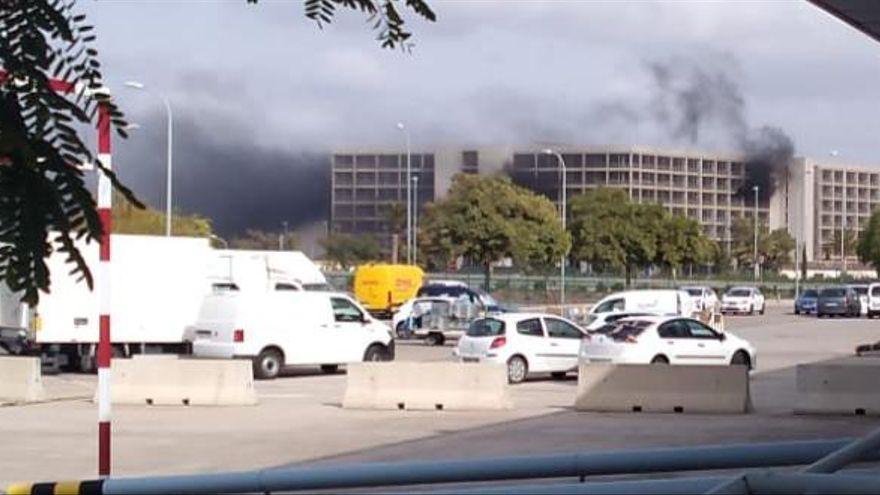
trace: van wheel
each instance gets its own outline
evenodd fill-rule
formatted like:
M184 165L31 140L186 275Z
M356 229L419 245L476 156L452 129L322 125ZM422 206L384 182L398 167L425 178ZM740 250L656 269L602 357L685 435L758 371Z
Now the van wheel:
M321 371L326 374L334 374L338 372L339 366L340 365L333 364L329 364L327 365L321 365Z
M277 349L264 349L253 361L253 372L255 377L259 379L274 379L279 375L283 365L283 356Z
M432 332L426 336L425 341L426 345L443 345L445 342L445 337L442 333Z
M507 368L508 382L512 384L517 384L523 382L528 374L528 365L525 359L520 356L512 356L507 363Z
M651 360L651 364L661 364L665 365L669 364L669 362L668 358L662 355L657 355Z
M373 362L388 361L389 359L387 351L379 345L371 345L366 351L364 357L364 362Z

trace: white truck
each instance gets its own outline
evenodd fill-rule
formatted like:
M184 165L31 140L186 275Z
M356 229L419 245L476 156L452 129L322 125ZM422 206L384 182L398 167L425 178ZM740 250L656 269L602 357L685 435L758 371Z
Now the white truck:
M302 290L305 279L310 284L327 283L316 269L294 271L292 262L283 263L275 260L284 259L311 262L300 253L275 252L269 253L213 250L205 238L165 237L113 234L110 277L111 317L111 338L115 357L143 353L189 353L190 345L187 333L195 321L204 298L215 291L231 288L250 291L260 287L283 291L291 284ZM0 314L13 318L18 307L18 327L5 331L7 337L27 336L24 340L7 338L0 339L7 352L43 355L44 362L56 367L87 371L94 370L98 337L99 304L102 288L97 277L94 291L67 274L70 268L61 255L55 254L46 260L52 275L51 292L41 294L39 306L21 313L20 297L0 297ZM98 244L80 245L81 251L93 273L98 274Z

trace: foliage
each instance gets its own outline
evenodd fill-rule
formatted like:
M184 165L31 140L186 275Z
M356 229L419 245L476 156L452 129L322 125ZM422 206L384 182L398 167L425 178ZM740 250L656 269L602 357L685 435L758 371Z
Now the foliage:
M271 232L255 229L247 229L244 236L234 238L229 241L230 248L234 249L280 251L283 243L284 251L289 251L296 250L297 242L295 234L291 233L275 232Z
M570 201L571 231L575 247L572 253L573 259L624 271L627 287L631 280L634 268L655 264L669 268L674 272L685 264L703 264L712 262L716 252L715 243L704 236L699 223L692 219L671 215L662 205L633 203L625 190L613 188L600 188L575 197Z
M778 270L791 261L791 257L795 247L795 241L784 227L770 232L766 224L758 224L757 252L759 261L765 268L773 271ZM754 220L744 217L739 217L734 220L731 226L732 240L732 255L740 267L753 266L755 245L755 231Z
M832 256L839 257L841 253L841 236L843 236L844 242L844 251L848 257L857 254L857 249L859 241L857 233L850 229L845 229L841 235L841 229L834 229L831 240L823 244L822 249L826 260Z
M446 266L449 261L461 256L484 268L486 287L490 287L491 267L493 263L509 258L521 269L555 263L570 248L570 240L562 225L553 203L547 198L515 185L508 178L460 174L455 176L449 192L445 198L427 206L420 222L420 249L439 266Z
M875 210L871 215L867 226L862 232L858 242L857 250L859 258L862 262L872 265L880 274L880 210Z
M70 271L92 286L92 276L83 258L74 245L74 239L98 240L102 234L102 225L91 194L84 183L82 171L73 165L91 163L108 174L115 187L136 203L135 199L95 157L79 135L76 126L93 127L97 124L99 105L108 109L111 125L123 137L124 118L103 89L101 68L94 45L93 27L85 23L85 16L74 12L75 0L5 0L0 8L0 158L0 279L16 292L23 291L25 301L33 305L38 301L40 290L49 290L50 279L45 260L53 251L60 251L74 268ZM70 82L70 88L53 87L52 78ZM71 89L66 93L58 93L57 89Z
M160 236L165 234L165 213L149 207L140 208L135 206L121 196L114 199L113 210L113 222L112 227L114 233L125 234L154 235ZM187 215L175 213L172 218L172 232L174 236L197 237L210 237L213 233L210 219L197 215Z
M411 37L411 33L404 29L405 22L396 6L400 0L304 0L305 16L315 21L320 28L330 23L339 7L368 14L368 22L377 33L377 39L383 48L399 48L409 51L412 47L412 43L408 41ZM405 6L424 19L432 22L436 20L436 16L425 0L405 0ZM257 3L258 0L246 0L250 3Z
M332 234L322 241L326 259L335 263L343 269L347 269L355 265L371 261L375 261L381 259L381 248L375 239L367 236L361 236L341 234Z

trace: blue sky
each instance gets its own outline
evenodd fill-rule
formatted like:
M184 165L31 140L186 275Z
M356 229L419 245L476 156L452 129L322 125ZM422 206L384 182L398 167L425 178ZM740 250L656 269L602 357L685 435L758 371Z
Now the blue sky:
M433 24L408 16L417 45L411 54L380 49L362 15L345 13L322 31L303 16L301 1L215 2L88 1L79 4L95 25L106 77L130 119L144 126L118 148L117 167L149 201L161 204L161 176L164 152L161 106L155 95L123 89L124 80L138 80L170 97L180 124L175 151L188 161L210 160L213 165L246 171L261 166L241 157L274 155L273 166L286 166L284 156L302 157L303 152L319 153L338 147L399 144L402 138L394 123L406 121L416 147L436 143L527 143L550 140L586 144L614 143L734 148L725 126L708 119L697 143L673 136L667 124L648 115L657 88L647 68L652 63L668 64L683 78L694 70L720 74L733 83L742 99L741 116L748 127L770 125L782 128L794 141L798 154L822 158L838 149L840 161L880 165L876 142L880 120L880 45L805 1L728 2L470 1L430 1L439 19ZM198 209L198 187L181 190L184 209ZM238 151L237 163L223 163L224 149ZM628 119L608 111L625 107ZM309 166L291 158L289 167Z

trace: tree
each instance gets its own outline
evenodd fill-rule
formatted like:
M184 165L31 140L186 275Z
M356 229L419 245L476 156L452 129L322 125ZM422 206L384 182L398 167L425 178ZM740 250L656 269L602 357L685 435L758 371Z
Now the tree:
M120 197L114 200L113 210L114 220L112 227L114 233L125 234L152 235L162 236L165 232L165 214L150 207L139 208ZM213 233L210 219L197 215L185 215L177 213L172 217L172 232L175 236L198 237L210 237Z
M660 227L657 231L657 241L655 262L660 265L669 268L675 280L678 271L683 265L705 264L712 263L717 253L717 244L703 234L700 224L694 219L669 214L660 206L662 215L660 219ZM658 205L641 205L642 208L656 208Z
M400 203L392 203L386 211L386 220L388 223L392 236L392 263L398 263L400 234L404 229L406 222L406 208L404 204Z
M244 236L237 237L230 240L229 246L234 249L257 250L280 251L283 243L284 250L291 251L296 249L297 242L295 234L291 233L275 232L269 232L257 229L247 229Z
M420 223L420 248L429 258L449 261L461 256L483 267L486 287L490 287L492 264L509 258L518 266L525 269L555 263L570 247L570 238L563 229L555 207L549 199L515 185L507 177L460 174L455 176L449 192L445 198L427 206Z
M875 210L871 215L867 226L862 232L858 242L857 250L859 258L862 262L869 264L874 267L874 269L880 273L880 210Z
M767 269L776 271L791 262L791 256L795 248L795 242L786 229L782 228L770 231L766 224L758 224L758 231L757 247L758 261ZM738 217L732 224L732 256L736 259L738 267L753 266L754 261L755 239L754 220L744 217Z
M378 261L381 257L381 249L378 243L370 237L341 234L332 234L322 241L322 245L325 250L325 257L329 260L339 265L341 268L346 270L355 265L371 261Z
M96 160L77 129L94 128L97 123L99 105L107 109L111 127L123 138L126 125L123 115L103 89L101 67L94 44L96 35L83 14L76 12L76 0L5 0L0 7L0 67L0 248L0 279L14 292L23 291L23 300L33 305L37 303L40 291L48 291L50 276L45 260L53 250L62 251L73 266L71 273L79 276L92 288L91 273L73 239L99 240L103 233L94 198L85 186L82 171L70 165L91 163L108 175L115 189L125 195L132 204L141 206L133 194L118 181L115 175ZM410 50L413 45L397 0L304 0L305 15L322 27L332 21L339 8L367 15L382 48ZM405 8L424 20L435 22L436 16L425 0L405 0ZM72 91L62 94L50 79L59 79L71 84Z
M667 251L662 261L672 266L680 265L681 259L677 249L672 249L682 241L674 235L666 237L660 242L665 212L662 206L655 204L638 204L631 202L627 191L615 188L600 188L572 198L569 209L571 220L569 224L574 246L572 256L575 260L608 266L625 272L626 286L630 286L633 271L636 267L648 265L657 258L658 244L662 244Z

